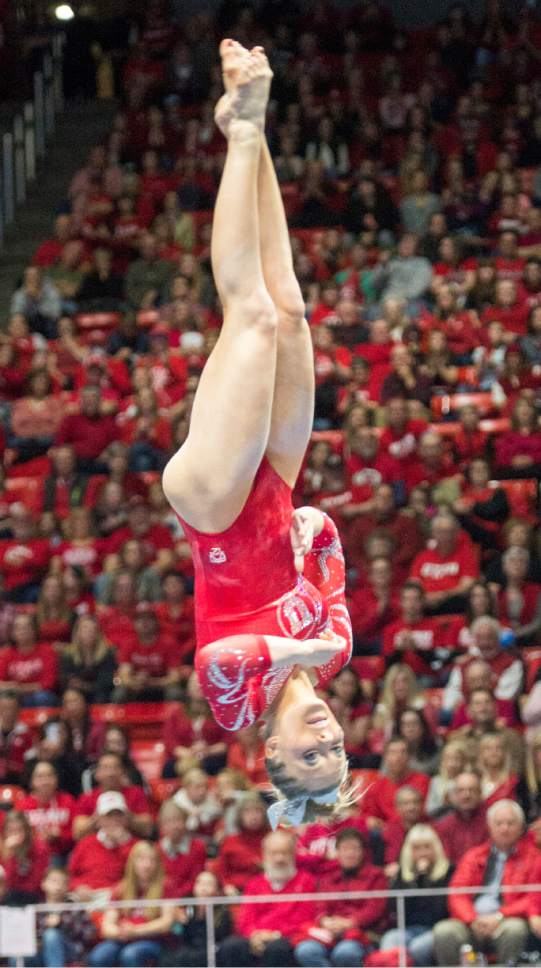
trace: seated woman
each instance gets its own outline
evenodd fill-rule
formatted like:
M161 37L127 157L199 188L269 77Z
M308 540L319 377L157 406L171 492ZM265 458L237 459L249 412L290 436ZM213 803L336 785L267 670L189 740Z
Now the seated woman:
M114 652L102 633L98 619L93 615L83 615L75 622L70 643L62 651L60 659L60 674L62 685L68 689L73 688L82 693L88 702L103 703L109 700L113 685L113 679L117 664Z
M72 625L76 615L67 604L64 588L60 577L56 575L48 575L42 582L41 589L37 604L36 615L39 631L39 637L41 641L45 641L57 646L70 641Z
M535 645L541 626L541 585L528 581L528 573L530 565L530 553L526 548L512 547L506 550L502 556L502 566L505 584L498 594L498 608L500 622L512 630L515 641L522 646Z
M440 839L431 826L417 823L408 833L401 851L399 871L391 886L393 890L422 890L422 895L405 898L405 918L406 924L405 939L400 929L392 929L385 932L380 943L380 951L390 951L405 942L409 955L415 966L428 966L434 964L432 930L435 924L448 916L446 895L431 895L431 889L446 887L449 883L453 870L446 856Z
M215 281L224 310L224 325L197 387L187 440L165 468L163 483L166 495L180 517L192 547L196 572L197 669L202 688L218 722L233 732L264 718L267 769L282 798L273 811L273 824L284 814L299 823L308 812L319 809L332 813L345 794L347 767L342 730L327 705L316 694L314 684L325 685L351 657L351 630L344 597L344 561L335 526L320 512L305 508L293 514L291 495L310 436L313 412L314 378L311 342L299 286L294 276L289 238L279 189L263 133L271 76L267 60L260 47L249 53L230 40L221 44L226 93L217 106L216 119L228 141L227 156L215 208L211 252ZM298 571L291 552L291 541L296 554Z
M181 775L190 767L200 765L208 775L215 775L225 764L229 737L223 728L214 720L208 704L202 693L197 673L193 672L188 679L185 702L176 704L165 721L163 736L165 746L166 760L163 770L163 777L170 778Z
M26 815L34 832L57 858L65 858L73 845L72 826L75 809L75 798L70 794L59 790L59 779L57 771L53 763L43 760L38 760L33 763L29 778L29 793L17 801L17 808Z
M3 828L3 841L0 856L5 873L5 883L7 894L3 899L3 903L18 905L32 904L40 901L42 896L41 884L50 863L50 851L48 846L35 835L28 817L21 811L12 810L6 817Z
M126 781L129 786L141 786L149 794L148 784L130 755L130 741L126 729L111 723L102 733L102 738L97 750L96 759L105 753L113 753L121 757ZM83 772L82 781L83 792L89 792L98 784L95 778L95 764Z
M541 433L535 408L526 396L521 396L517 400L513 410L511 421L511 429L496 437L495 444L495 459L496 469L495 476L501 479L508 478L539 478L541 471Z
M393 725L401 712L407 709L422 709L424 705L424 699L416 677L412 670L409 666L399 663L394 665L386 672L383 682L379 701L375 708L370 737L370 748L375 752L381 753L385 743L393 734Z
M433 732L421 710L413 708L406 708L399 713L396 719L395 733L407 741L410 758L409 763L412 770L432 775L436 771L440 755L440 746L434 737Z
M337 720L344 731L345 743L345 748L351 768L377 768L379 764L379 756L371 751L368 740L372 719L372 704L366 701L359 678L351 667L344 667L331 683L329 691L330 695L329 704Z
M182 927L181 942L170 948L166 948L161 958L161 965L182 968L204 968L208 963L206 907L202 904L195 907L186 907L178 910L175 921ZM209 871L201 871L195 881L193 893L195 898L202 899L219 896L223 891L218 877ZM233 925L229 908L224 906L220 907L214 906L214 922L215 938L218 943L232 933Z
M268 826L264 801L258 793L249 791L243 794L237 804L237 833L226 836L221 842L216 859L212 862L212 869L223 885L225 894L232 895L241 893L249 879L259 873L262 867L262 842L268 831Z
M487 733L479 739L478 752L478 765L481 777L481 786L483 799L486 807L502 799L515 799L519 778L516 772L512 772L512 764L511 753L503 735L496 733Z
M54 395L52 391L51 380L46 369L37 369L29 374L27 381L27 394L14 402L11 413L10 426L11 432L8 436L8 446L16 451L18 459L24 461L44 454L52 444L64 414L65 404L59 395Z
M88 964L94 968L110 968L117 965L133 968L154 965L159 961L165 942L170 933L174 918L174 907L160 905L159 901L168 895L164 871L158 847L145 841L139 841L132 848L128 857L124 877L112 894L111 900L134 901L133 907L107 910L101 923L101 935L103 940L93 948L88 957ZM137 900L157 901L154 907L137 907Z
M430 785L425 804L425 813L430 818L436 818L451 810L453 805L452 798L456 777L470 765L468 757L467 743L458 739L448 741L443 748L440 759L439 770L431 779Z

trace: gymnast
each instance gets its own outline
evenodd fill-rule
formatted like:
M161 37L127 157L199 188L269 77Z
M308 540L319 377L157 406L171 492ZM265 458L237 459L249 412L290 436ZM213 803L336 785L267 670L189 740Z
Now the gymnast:
M187 440L164 469L164 493L179 516L192 549L195 573L197 651L194 666L217 721L227 730L238 730L263 719L266 769L280 797L268 814L274 827L282 816L295 824L319 815L331 815L350 799L343 732L329 708L316 694L350 660L351 627L344 596L344 559L334 522L316 508L293 509L291 495L311 434L314 399L314 372L312 346L300 289L294 273L285 212L263 129L272 73L262 47L249 52L235 41L223 40L220 50L226 92L217 104L215 119L227 140L227 154L214 214L211 251L213 273L224 315L223 327L198 383Z

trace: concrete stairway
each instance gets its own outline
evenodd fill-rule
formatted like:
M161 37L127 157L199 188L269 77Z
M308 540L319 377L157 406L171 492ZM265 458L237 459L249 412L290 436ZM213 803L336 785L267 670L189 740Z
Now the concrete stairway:
M60 203L65 196L69 182L74 172L84 163L90 148L102 139L110 128L116 106L110 102L80 101L67 103L64 113L58 120L54 135L47 147L45 159L40 161L36 181L29 186L27 200L24 206L17 210L15 221L6 231L3 249L0 250L0 327L5 327L8 316L11 295L38 244L51 234L52 223Z

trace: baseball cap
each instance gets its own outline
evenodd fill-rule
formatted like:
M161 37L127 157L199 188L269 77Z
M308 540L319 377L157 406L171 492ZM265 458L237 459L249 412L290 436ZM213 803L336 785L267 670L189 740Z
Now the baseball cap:
M103 793L98 797L96 805L96 811L98 816L103 816L114 811L119 811L127 813L128 809L126 801L122 793L115 791L108 791Z

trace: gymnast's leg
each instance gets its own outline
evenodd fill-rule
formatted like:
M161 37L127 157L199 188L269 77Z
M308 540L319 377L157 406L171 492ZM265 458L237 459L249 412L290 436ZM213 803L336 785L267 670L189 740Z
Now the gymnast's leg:
M236 73L238 96L233 112L218 107L217 119L228 140L227 156L215 208L211 253L214 277L224 311L224 321L219 339L204 369L194 402L188 438L180 451L168 462L163 479L164 490L172 506L193 526L202 531L224 531L241 512L266 449L270 430L275 378L277 345L277 314L266 287L262 269L257 195L262 132L271 74L265 56L257 53L244 60Z
M259 171L258 194L261 255L265 283L278 315L278 337L276 371L270 432L267 447L267 456L275 470L293 487L297 478L311 434L314 408L314 367L312 343L308 325L304 316L304 304L300 288L294 273L291 249L286 219L279 187L266 139L263 133Z

